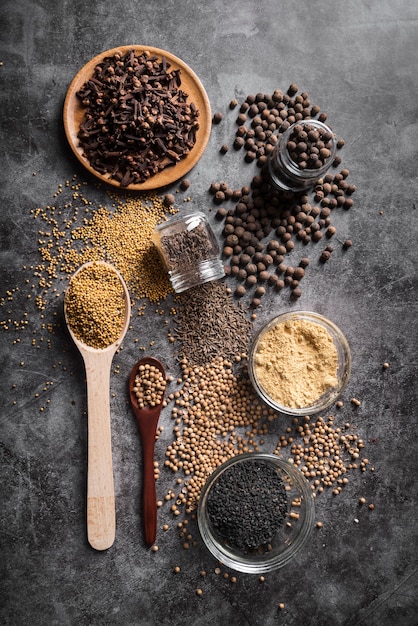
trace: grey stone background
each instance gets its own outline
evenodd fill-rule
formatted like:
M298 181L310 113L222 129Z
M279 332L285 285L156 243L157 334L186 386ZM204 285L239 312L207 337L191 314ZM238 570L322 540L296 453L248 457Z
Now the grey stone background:
M237 626L307 625L318 626L409 626L417 623L417 291L418 7L415 0L301 0L291 3L280 0L180 1L106 0L102 2L34 0L3 0L0 9L0 53L1 213L0 217L1 321L28 312L29 327L26 332L0 331L1 411L0 622L6 626L146 626L150 625ZM90 182L88 195L97 202L106 201L106 191L97 189L70 153L62 127L62 103L73 76L89 59L104 50L123 44L144 44L168 50L193 67L207 91L213 111L224 111L224 123L213 128L207 151L191 173L188 208L208 210L211 205L208 187L212 181L228 181L233 188L249 183L256 169L232 151L221 158L218 146L234 137L235 115L228 112L228 101L261 91L270 93L295 81L325 111L338 135L345 138L344 161L357 188L354 208L334 217L341 238L351 238L354 246L344 255L338 247L327 266L314 265L303 283L303 295L296 304L280 294L266 296L255 325L283 310L303 308L326 314L344 330L353 352L353 373L338 420L351 422L366 444L366 454L376 471L354 475L342 496L322 495L315 504L324 528L314 532L305 553L261 583L257 576L238 574L236 585L213 572L217 564L198 539L195 549L184 551L175 529L162 533L162 523L174 525L166 507L159 511L158 553L152 553L143 546L140 513L140 442L126 399L126 378L139 353L132 339L139 333L144 342L156 341L150 352L161 357L175 375L177 366L162 323L150 307L127 337L124 350L115 358L120 374L112 378L112 433L117 515L117 539L107 553L95 553L87 544L85 529L86 434L84 373L81 360L62 327L49 337L41 325L61 318L62 298L50 298L44 320L27 297L32 266L38 264L38 226L29 211L53 202L56 188L75 174ZM165 430L155 450L161 465L171 434L169 411L160 418ZM265 445L271 451L286 417L280 417ZM174 481L170 474L163 472L156 488L163 495ZM30 346L33 331L38 339L45 334L45 347L37 351ZM359 495L374 503L374 511L358 507ZM363 401L357 410L349 401L354 395ZM183 568L177 577L171 571L176 564ZM6 293L18 287L11 302ZM43 392L46 380L55 384Z

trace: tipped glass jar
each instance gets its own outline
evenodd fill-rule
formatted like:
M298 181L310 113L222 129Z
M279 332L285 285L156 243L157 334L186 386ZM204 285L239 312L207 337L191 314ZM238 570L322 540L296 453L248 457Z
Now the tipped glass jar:
M175 292L180 293L198 285L221 278L225 275L224 267L220 257L220 251L216 237L204 214L199 211L180 216L176 216L157 226L153 235L153 241L159 252Z
M303 191L313 186L331 167L334 160L337 144L335 136L331 129L323 123L317 120L304 120L291 125L281 136L268 161L268 169L272 183L281 190L294 192Z

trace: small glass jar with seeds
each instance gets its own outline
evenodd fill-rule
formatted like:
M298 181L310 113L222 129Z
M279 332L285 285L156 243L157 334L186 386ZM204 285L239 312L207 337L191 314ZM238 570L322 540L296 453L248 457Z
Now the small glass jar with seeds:
M295 192L306 190L313 186L329 169L332 165L334 160L337 146L337 140L332 130L325 124L317 120L309 119L294 123L282 134L268 160L268 168L271 181L279 190Z
M216 237L204 214L199 211L180 216L176 216L157 226L153 235L153 241L157 248L168 273L175 292L180 293L198 285L222 278L225 273Z

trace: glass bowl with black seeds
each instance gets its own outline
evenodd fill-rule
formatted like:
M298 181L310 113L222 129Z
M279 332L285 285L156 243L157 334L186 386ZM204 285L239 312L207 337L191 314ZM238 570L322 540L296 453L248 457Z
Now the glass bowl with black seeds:
M252 340L249 352L248 365L249 377L258 396L271 408L280 413L300 417L312 415L326 410L340 397L347 385L351 375L352 361L350 348L347 339L341 330L334 322L319 313L302 311L286 312L274 317L258 330Z
M291 463L272 454L248 452L232 457L219 466L211 475L204 486L199 500L197 516L199 529L204 543L213 556L226 566L241 572L259 574L277 569L289 563L306 544L313 526L315 516L313 495L308 482L298 468Z

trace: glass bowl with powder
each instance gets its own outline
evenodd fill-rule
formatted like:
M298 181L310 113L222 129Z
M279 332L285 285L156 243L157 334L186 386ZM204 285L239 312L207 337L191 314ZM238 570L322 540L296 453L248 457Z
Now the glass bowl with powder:
M329 408L339 397L348 383L351 373L351 352L345 336L335 323L317 313L305 311L297 311L280 314L263 326L254 337L249 354L249 376L256 391L265 403L278 412L295 416L311 415Z
M237 571L258 574L275 570L289 563L305 546L313 526L315 516L313 495L308 482L299 469L291 463L272 454L250 452L240 454L225 461L211 474L201 492L197 514L199 529L204 543L213 556L225 565Z

